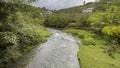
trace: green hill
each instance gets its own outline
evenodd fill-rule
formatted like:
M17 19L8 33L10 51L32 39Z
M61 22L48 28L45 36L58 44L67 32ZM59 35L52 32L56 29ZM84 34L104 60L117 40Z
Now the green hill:
M87 3L86 5L77 6L69 8L58 10L54 12L56 13L82 13L82 9L83 10L87 8L95 7L95 4L93 2L89 2L91 3Z

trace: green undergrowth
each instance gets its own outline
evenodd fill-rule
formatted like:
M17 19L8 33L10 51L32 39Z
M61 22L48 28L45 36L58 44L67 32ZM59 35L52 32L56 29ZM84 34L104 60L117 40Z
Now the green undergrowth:
M47 39L50 35L50 34L45 28L40 26L41 25L39 25L27 24L23 25L23 27L16 30L18 31L14 32L1 32L0 34L1 40L0 38L1 42L3 39L3 43L1 43L1 45L5 45L0 47L2 47L0 50L4 50L0 52L0 57L1 57L0 59L1 67L5 67L7 68L7 65L9 65L13 63L17 63L15 62L20 59L20 58L25 56L27 54L38 45L46 41L47 41ZM5 48L3 49L2 49L3 47ZM5 46L6 45L6 48Z
M9 10L9 8L2 7L2 8L10 11L12 12L10 12L4 16L4 13L1 12L3 11L0 11L0 14L3 14L2 16L3 16L2 19L0 17L0 68L8 68L13 62L13 64L17 62L17 60L18 60L22 57L23 57L27 54L38 45L46 41L49 36L50 36L50 32L47 31L46 28L44 28L43 24L44 20L44 16L40 15L40 10L37 8L30 6L23 5L33 10L25 10L24 8L24 11L18 7L13 4L12 4L9 6L13 8L16 8L20 9L15 11ZM7 5L7 3L6 3L3 5Z
M92 32L84 30L72 29L67 29L65 30L64 31L80 39L82 39L83 43L80 47L80 50L78 52L78 57L80 61L81 68L120 68L120 54L116 53L113 54L114 58L110 56L109 57L108 50L110 47L107 43L108 42L101 37Z

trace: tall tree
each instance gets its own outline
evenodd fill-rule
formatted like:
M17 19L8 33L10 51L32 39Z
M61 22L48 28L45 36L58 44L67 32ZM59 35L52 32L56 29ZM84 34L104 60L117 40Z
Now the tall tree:
M37 1L38 0L1 0L0 2L4 2L17 3L29 3Z
M0 0L0 16L1 14L0 19L1 20L3 21L7 19L6 18L9 14L13 14L16 10L20 10L20 9L24 10L24 6L26 6L23 4L32 4L30 3L34 2L38 0Z

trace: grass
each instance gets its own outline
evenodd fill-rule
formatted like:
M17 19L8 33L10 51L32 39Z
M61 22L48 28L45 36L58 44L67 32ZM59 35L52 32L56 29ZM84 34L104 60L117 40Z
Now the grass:
M82 45L81 44L80 49L78 53L78 58L80 59L81 67L84 68L120 68L120 55L118 54L115 55L115 59L114 59L109 56L108 55L108 54L104 52L104 48L103 50L100 46L88 46Z
M110 46L105 44L107 43L107 42L99 36L95 34L92 32L86 31L86 30L70 29L66 29L68 30L63 30L66 32L73 35L74 36L78 38L83 40L83 45L80 46L80 50L78 52L78 57L80 60L80 62L81 68L120 68L120 54L117 53L115 54L114 55L115 58L110 57L107 52L107 50Z

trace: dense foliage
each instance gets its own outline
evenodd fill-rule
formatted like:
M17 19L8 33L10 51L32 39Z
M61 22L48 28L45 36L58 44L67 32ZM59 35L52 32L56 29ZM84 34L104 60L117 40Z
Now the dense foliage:
M7 2L12 3L18 3L16 4L21 3L29 3L37 1L38 0L1 0L0 2L5 2L9 3Z
M83 40L83 44L86 45L88 45L84 47L96 46L98 45L99 48L97 48L101 50L102 47L109 55L113 57L112 53L119 53L120 51L120 6L119 8L120 1L118 0L100 0L100 2L94 3L89 3L83 6L78 6L71 8L55 11L51 14L46 14L44 20L44 15L40 14L41 13L39 9L25 4L26 3L33 1L36 1L34 0L16 0L18 1L12 0L5 0L0 1L0 67L6 68L9 63L13 63L33 48L34 48L36 44L41 43L46 40L46 39L49 35L49 32L48 32L42 27L39 25L44 25L48 27L59 28L66 28L66 29L70 28L85 29L83 30L74 30L76 29L66 30L66 32L67 32L77 37L77 38L81 38ZM82 9L83 10L90 7L94 7L96 11L92 13L82 13ZM100 51L100 54L105 55L102 51ZM112 67L117 64L112 63L114 64ZM104 58L106 57L101 56ZM102 65L104 66L103 62ZM86 30L88 31L83 31ZM107 61L110 59L106 60Z
M87 20L88 18L91 14L90 13L86 14L78 13L74 14L76 13L62 13L56 14L58 13L54 13L51 15L47 15L45 21L44 20L44 25L48 27L62 28L74 27L72 28L77 28L87 26L85 27L89 26L89 24Z
M8 65L12 63L16 63L14 62L19 59L19 58L23 56L31 50L38 44L43 42L47 40L46 39L50 34L50 33L46 31L47 30L40 25L43 25L44 19L44 18L41 14L40 16L40 11L39 9L28 5L22 4L22 6L18 4L2 2L0 2L0 16L1 14L0 19L0 68L7 68Z
M119 39L120 34L119 31L120 27L119 29L120 21L120 9L119 5L120 1L118 0L100 0L100 2L94 3L89 3L83 6L78 6L66 9L59 10L54 13L50 15L47 15L47 16L44 23L46 25L44 26L59 28L74 28L83 29L94 32L95 33L101 36L101 37L105 37L103 39L107 40L109 42L105 45L110 45L111 48L108 49L109 52L111 50L116 51L112 49L116 49L116 50L120 48L119 46L120 44L120 40L119 42L120 38ZM95 12L91 13L82 13L82 9L83 10L87 8L90 8L93 7L95 8ZM89 38L84 39L84 41L89 42L86 44L90 44L91 40L95 46L95 44L96 41L94 39L87 37ZM77 34L78 36L82 34L81 32L81 34Z
M100 11L95 13L88 19L90 23L90 26L93 27L98 31L104 35L101 35L106 37L104 38L108 40L108 45L111 45L112 48L110 49L116 49L113 51L116 51L119 47L120 49L119 44L120 46L120 42L119 39L120 41L119 35L120 37L120 30L119 32L120 27L119 29L120 21L120 9L118 4L115 4L119 2L116 2L114 3L113 1L113 4L109 5L109 8L108 6L104 12L102 11L103 12Z
M64 28L69 24L69 20L70 20L68 16L64 16L59 14L56 14L52 15L47 16L47 18L45 20L44 25L46 26L60 28Z
M120 43L120 29L119 31L120 27L120 26L105 26L102 30L103 33L107 36L109 40L112 44L116 44L119 45Z

